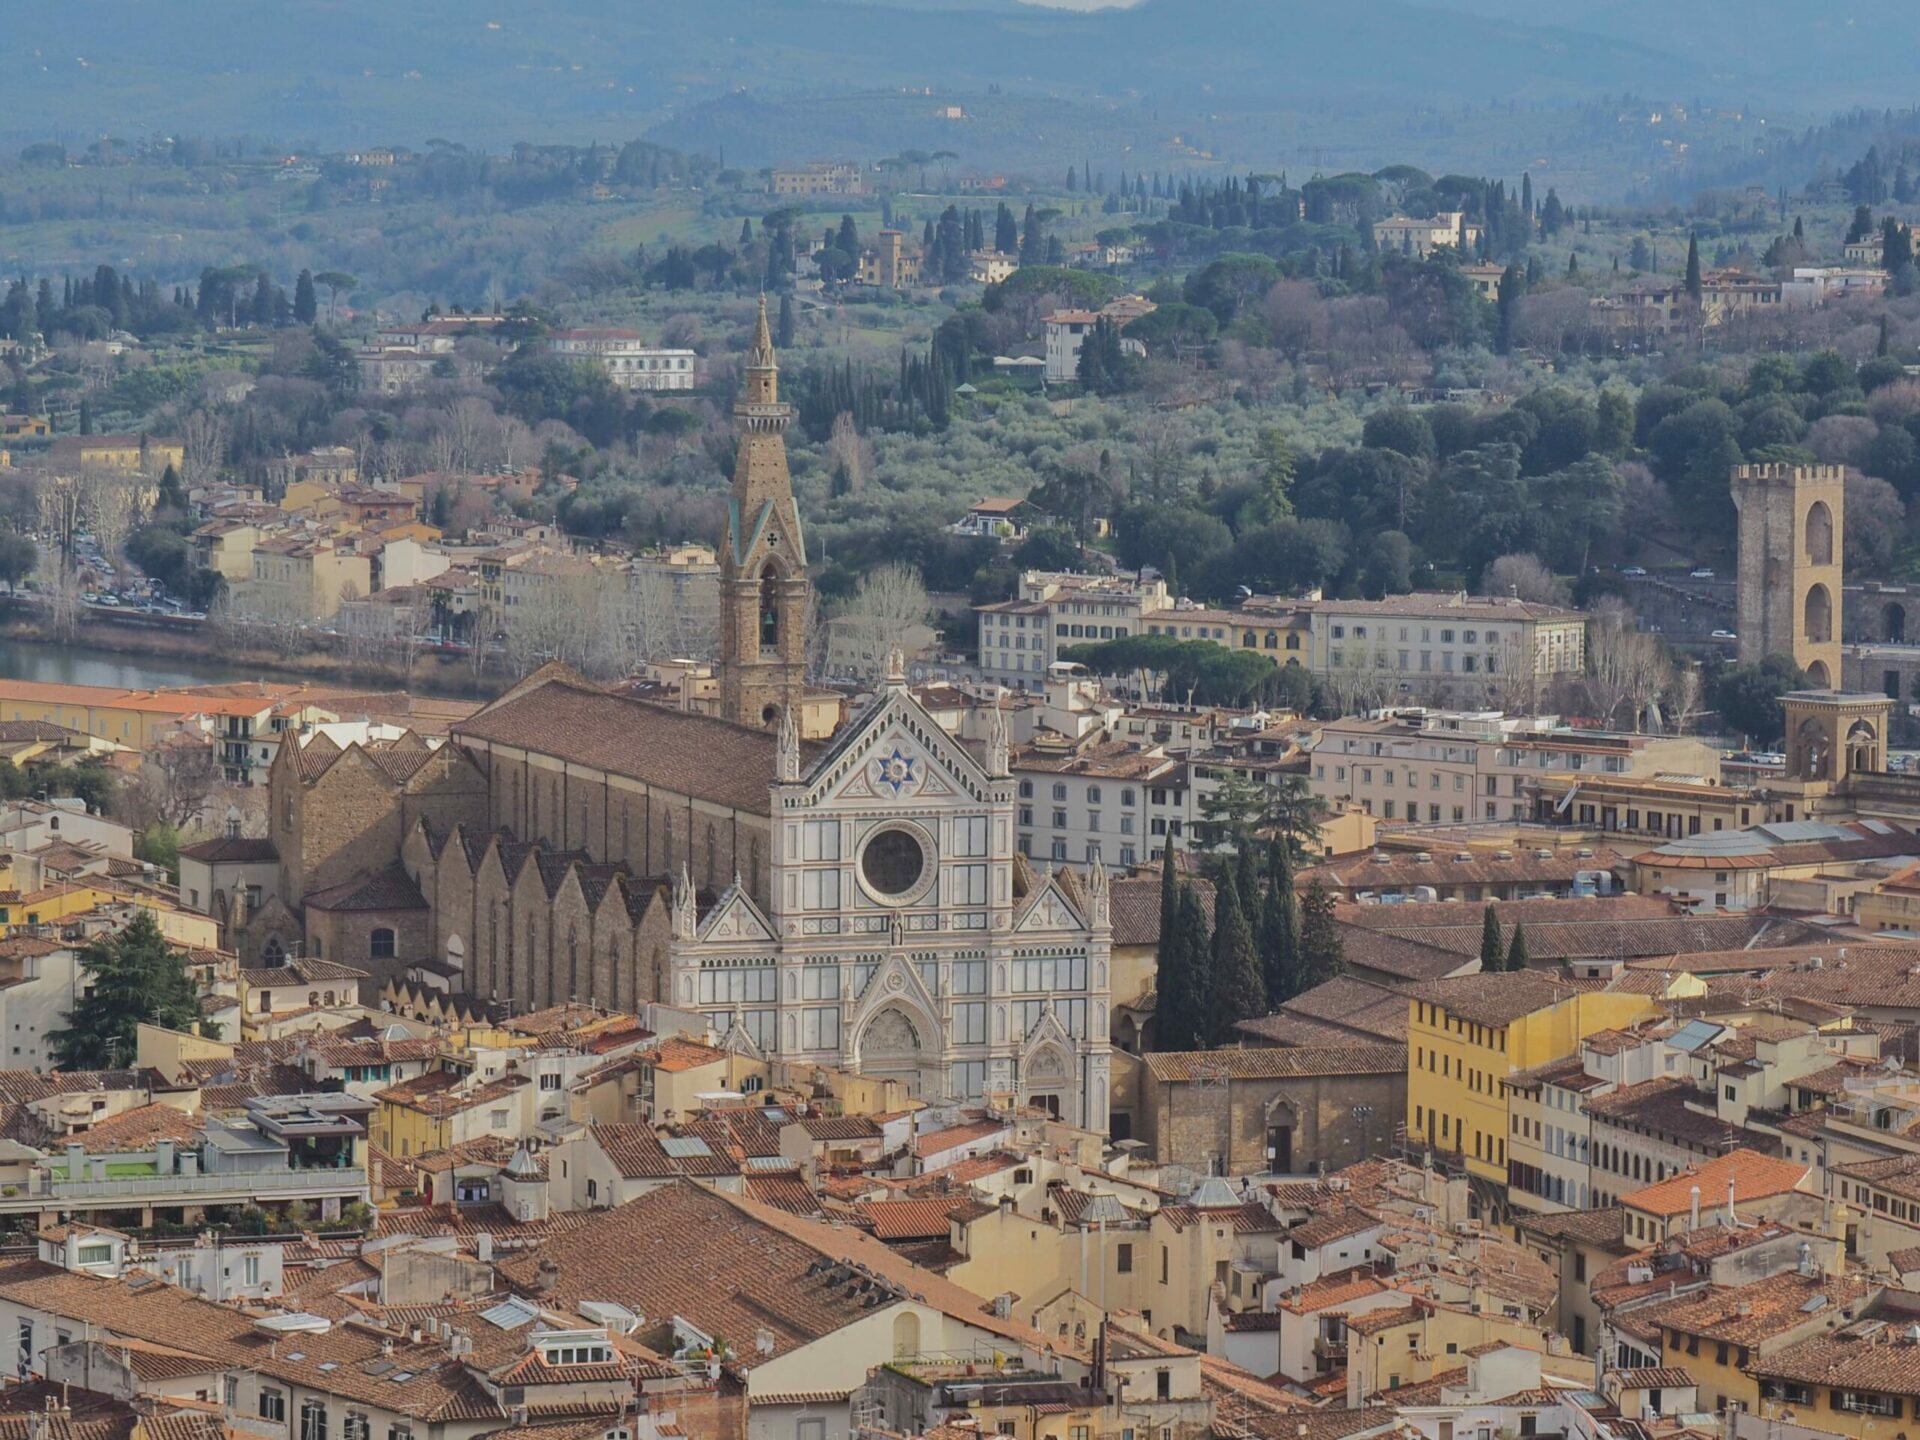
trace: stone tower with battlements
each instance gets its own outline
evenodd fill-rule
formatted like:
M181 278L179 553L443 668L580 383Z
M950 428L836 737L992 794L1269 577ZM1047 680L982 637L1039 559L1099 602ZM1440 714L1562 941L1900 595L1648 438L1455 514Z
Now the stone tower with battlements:
M725 718L756 727L775 728L787 710L797 713L805 691L805 666L810 590L801 524L791 486L784 436L793 411L779 399L777 365L763 296L754 341L747 358L745 386L735 411L739 442L721 555L721 713Z
M1835 689L1841 682L1841 625L1844 471L1837 465L1799 466L1775 463L1734 467L1731 479L1733 500L1738 511L1737 610L1738 657L1741 664L1755 664L1773 654L1789 655L1818 689Z

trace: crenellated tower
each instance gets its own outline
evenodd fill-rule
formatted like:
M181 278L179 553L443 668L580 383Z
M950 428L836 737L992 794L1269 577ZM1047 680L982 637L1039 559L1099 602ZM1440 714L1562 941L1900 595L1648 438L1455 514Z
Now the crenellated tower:
M735 408L738 448L722 551L721 712L725 718L760 728L775 728L789 710L797 716L804 694L810 583L807 575L803 533L792 489L784 437L794 412L778 395L778 371L764 295L760 302L755 338L747 359L744 390Z

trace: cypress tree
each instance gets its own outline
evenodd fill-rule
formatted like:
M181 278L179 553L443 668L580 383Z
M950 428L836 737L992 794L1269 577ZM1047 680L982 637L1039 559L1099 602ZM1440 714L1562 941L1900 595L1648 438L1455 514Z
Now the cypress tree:
M303 268L297 277L293 308L293 316L296 322L305 325L312 325L317 318L317 296L313 278L309 270Z
M791 347L795 341L796 320L793 300L791 292L783 292L778 314L776 344L783 349Z
M1503 273L1498 290L1496 349L1502 355L1509 353L1512 347L1514 326L1523 282L1521 273L1515 264L1509 264Z
M1697 238L1697 233L1690 233L1685 275L1685 287L1689 296L1696 304L1701 301L1703 292L1703 280Z
M1242 909L1248 920L1250 927L1257 922L1260 907L1259 860L1252 844L1244 843L1239 846L1236 857L1235 883Z
M1265 987L1269 1003L1277 1006L1298 992L1294 982L1299 966L1299 908L1294 886L1290 847L1283 841L1275 841L1270 845L1267 888L1261 913L1260 944Z
M1480 949L1480 958L1483 972L1495 972L1504 969L1504 951L1500 927L1493 905L1489 902L1483 910L1483 931Z
M1216 888L1212 949L1207 991L1210 1040L1213 1046L1225 1045L1233 1039L1237 1022L1266 1014L1266 996L1252 933L1240 902L1238 888L1231 869L1224 869Z
M1170 1050L1204 1048L1205 1011L1202 967L1205 961L1205 949L1189 943L1193 930L1186 906L1198 909L1198 899L1179 879L1177 857L1171 838L1162 852L1161 925L1156 967L1156 1048Z
M1182 956L1187 988L1178 1049L1207 1049L1210 1027L1210 995L1212 984L1208 915L1196 885L1183 882L1179 886L1179 904L1176 926L1179 935L1178 950Z
M1322 883L1314 879L1300 901L1301 917L1299 983L1300 991L1308 990L1340 975L1345 969L1342 944L1334 917L1334 901Z
M1505 967L1508 972L1522 972L1528 969L1528 954L1522 924L1517 920L1506 957Z

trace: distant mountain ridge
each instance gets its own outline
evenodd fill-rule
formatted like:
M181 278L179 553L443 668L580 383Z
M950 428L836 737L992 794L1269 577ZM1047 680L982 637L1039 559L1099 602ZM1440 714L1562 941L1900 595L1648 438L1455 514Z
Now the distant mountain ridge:
M1143 97L1196 112L1257 99L1415 109L1503 100L1546 102L1627 91L1832 109L1900 100L1920 17L1885 0L1841 0L1863 23L1775 0L1612 0L1601 6L1562 0L1145 0L1137 8L1080 13L995 0L703 0L697 5L610 5L593 0L257 0L16 0L9 10L8 104L0 115L0 132L16 140L171 131L270 136L293 144L420 143L433 135L487 145L514 139L621 140L734 91L785 97L907 87L1067 96Z

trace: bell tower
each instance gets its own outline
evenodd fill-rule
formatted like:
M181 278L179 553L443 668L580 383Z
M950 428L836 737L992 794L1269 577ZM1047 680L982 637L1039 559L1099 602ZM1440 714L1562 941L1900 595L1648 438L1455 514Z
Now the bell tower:
M760 302L755 338L747 357L744 389L735 409L738 447L721 558L721 713L725 718L759 728L776 728L788 710L797 716L805 693L805 668L810 591L802 528L792 491L784 436L794 413L778 396L778 371L764 295Z

